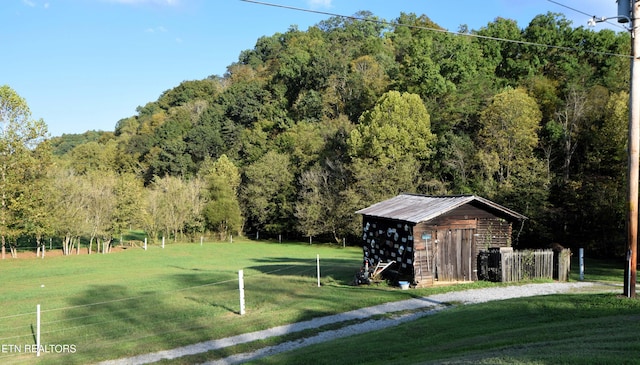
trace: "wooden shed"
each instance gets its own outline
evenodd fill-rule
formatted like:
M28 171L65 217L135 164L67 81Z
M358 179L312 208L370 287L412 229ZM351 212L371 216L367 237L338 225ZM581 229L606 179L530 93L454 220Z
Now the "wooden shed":
M362 241L365 264L374 267L380 263L394 262L389 271L396 280L408 281L418 286L428 286L436 282L473 281L477 280L478 255L481 250L486 250L490 248L511 247L514 222L520 228L525 216L491 201L474 195L446 196L430 196L411 194L403 194L375 204L355 212L363 216Z

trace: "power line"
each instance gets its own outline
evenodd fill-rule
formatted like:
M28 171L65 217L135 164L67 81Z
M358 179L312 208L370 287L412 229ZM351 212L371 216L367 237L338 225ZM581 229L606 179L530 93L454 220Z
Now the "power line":
M354 20L365 21L395 27L403 27L449 34L459 36L464 36L482 39L511 43L522 45L535 46L574 52L582 52L599 55L631 58L631 55L597 51L572 47L560 46L524 41L487 36L476 34L455 32L440 28L435 28L398 23L382 20L365 18L354 16L350 16L334 13L296 7L260 1L254 0L239 0L244 2L273 7L297 11L317 14L335 17L339 17Z
M597 17L596 15L590 14L587 13L577 9L571 7L554 0L547 0L547 1L557 5L573 11L587 16L590 17ZM611 22L607 20L605 22L611 25L618 27L622 29L627 30L627 29L619 24Z

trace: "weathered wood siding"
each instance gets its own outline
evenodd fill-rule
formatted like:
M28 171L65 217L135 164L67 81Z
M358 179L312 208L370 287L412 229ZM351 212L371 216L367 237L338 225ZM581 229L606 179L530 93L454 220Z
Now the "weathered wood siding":
M511 243L512 226L509 222L487 211L476 207L470 204L466 204L432 220L419 223L414 227L414 237L416 237L416 252L424 251L424 256L432 260L428 265L431 270L430 274L439 281L473 281L478 280L477 271L477 257L481 250L491 247L509 247ZM421 243L417 242L423 234L431 235L431 239ZM420 262L419 258L416 258L416 263Z
M363 248L364 258L371 266L381 262L395 261L397 277L423 285L431 285L435 279L441 281L477 281L477 258L480 251L493 247L507 247L511 245L512 228L510 223L488 211L468 203L428 221L413 224L405 222L369 216L363 216Z
M502 282L515 282L524 280L539 279L553 279L554 254L552 250L526 250L524 251L509 251L501 252L501 264Z

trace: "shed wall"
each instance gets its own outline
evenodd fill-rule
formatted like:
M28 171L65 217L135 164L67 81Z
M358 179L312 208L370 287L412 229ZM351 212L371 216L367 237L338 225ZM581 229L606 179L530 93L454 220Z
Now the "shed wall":
M492 213L469 204L465 204L428 221L415 224L377 217L363 216L363 244L364 260L373 265L382 262L396 261L395 271L398 279L409 280L420 285L430 285L436 279L450 281L477 280L477 258L480 251L493 247L507 247L511 245L512 223Z
M367 263L371 266L376 266L380 261L384 263L394 261L397 263L391 269L397 272L399 278L413 278L414 246L413 225L407 222L398 221L368 216L363 217L363 252L364 256L363 261Z

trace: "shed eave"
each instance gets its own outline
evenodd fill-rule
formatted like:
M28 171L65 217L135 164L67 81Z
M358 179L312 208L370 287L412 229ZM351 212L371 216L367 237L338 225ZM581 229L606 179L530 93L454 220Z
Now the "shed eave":
M415 224L428 221L468 203L478 203L485 209L493 211L511 221L519 221L527 219L527 217L491 201L474 195L446 196L430 196L411 194L401 194L397 196L374 204L368 207L359 210L354 213L373 217L403 221Z

